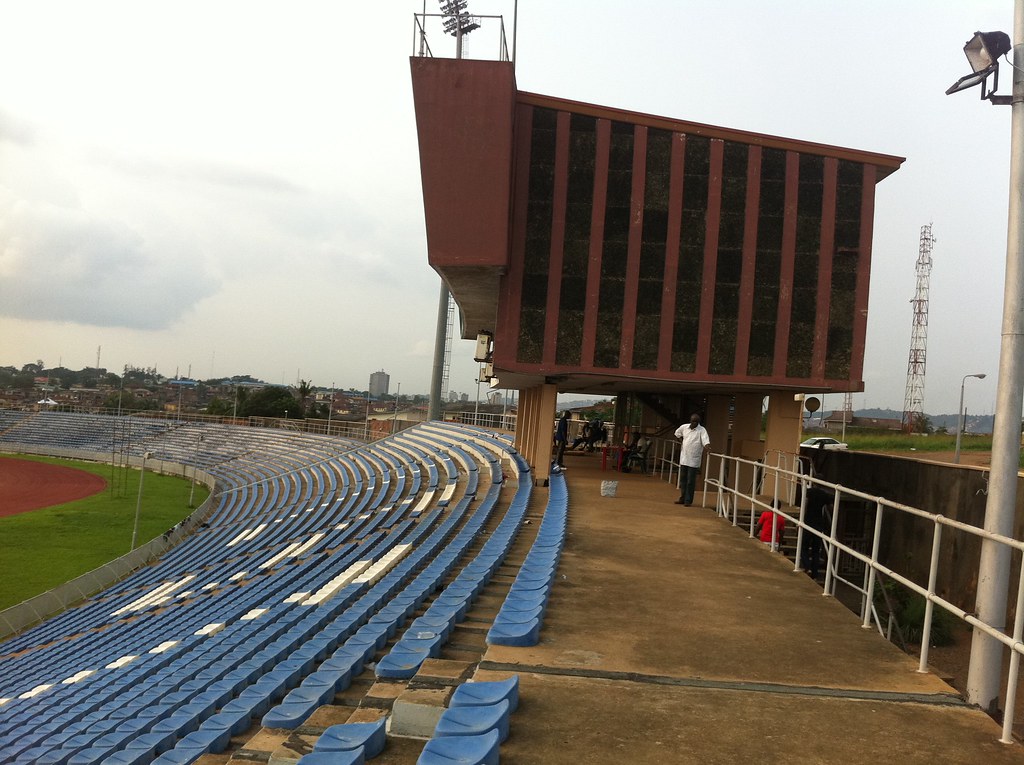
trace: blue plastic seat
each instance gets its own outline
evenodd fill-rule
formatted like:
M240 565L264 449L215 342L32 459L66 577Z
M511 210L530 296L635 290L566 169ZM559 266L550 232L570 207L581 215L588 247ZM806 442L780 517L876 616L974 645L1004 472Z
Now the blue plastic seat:
M519 675L513 675L504 680L498 681L466 682L461 685L454 692L449 703L449 707L488 705L495 704L502 700L508 701L510 713L515 711L518 705L519 691Z
M362 749L354 749L350 750L342 750L327 752L319 752L315 751L300 758L297 765L364 765L365 759Z
M397 643L389 653L378 662L374 670L376 676L380 678L393 679L410 679L416 674L425 660L430 657L430 652L426 647L416 648L407 648Z
M504 699L494 704L450 707L443 712L434 730L434 737L478 735L497 729L500 742L506 741L509 733L509 703Z
M364 723L348 723L330 726L321 734L314 747L314 752L331 752L361 749L367 759L375 757L383 751L386 743L386 716L376 722Z
M486 642L490 645L499 645L515 647L527 647L536 645L539 641L541 622L540 618L532 618L525 622L513 622L496 619L486 636Z
M426 744L417 761L417 765L499 765L499 734L497 730L491 730L486 734L432 738Z

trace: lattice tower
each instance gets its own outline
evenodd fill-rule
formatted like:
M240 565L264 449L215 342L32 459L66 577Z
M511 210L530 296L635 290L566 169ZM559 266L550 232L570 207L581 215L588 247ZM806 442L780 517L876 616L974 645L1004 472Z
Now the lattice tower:
M915 295L911 301L912 307L912 331L908 363L903 418L903 427L905 431L912 432L917 422L923 415L923 406L925 383L930 274L932 266L932 251L935 240L932 234L932 223L921 227L918 259L916 263L916 273L917 277Z

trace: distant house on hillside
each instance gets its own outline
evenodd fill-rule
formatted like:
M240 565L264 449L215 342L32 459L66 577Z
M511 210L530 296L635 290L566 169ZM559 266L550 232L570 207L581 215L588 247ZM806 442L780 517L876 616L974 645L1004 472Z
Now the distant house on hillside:
M861 429L902 431L902 420L890 418L879 418L851 416L849 412L834 411L822 421L825 430L837 430L842 429L844 421L844 413L846 418L845 423L846 428Z

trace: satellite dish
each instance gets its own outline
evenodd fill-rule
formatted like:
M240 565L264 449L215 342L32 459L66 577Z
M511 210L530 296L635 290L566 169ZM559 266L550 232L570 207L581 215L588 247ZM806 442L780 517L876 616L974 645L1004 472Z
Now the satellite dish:
M808 412L812 413L817 412L821 405L821 401L816 397L811 397L806 399L805 400L805 407Z

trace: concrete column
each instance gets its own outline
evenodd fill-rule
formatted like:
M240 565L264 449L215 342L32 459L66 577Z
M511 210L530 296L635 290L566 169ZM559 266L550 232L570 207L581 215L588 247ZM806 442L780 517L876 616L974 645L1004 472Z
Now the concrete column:
M769 400L765 441L765 464L772 466L779 464L790 470L795 468L794 458L798 452L802 431L802 413L803 401L799 394L785 391L776 391L769 394ZM789 481L779 486L778 496L784 501L790 501L793 487ZM775 488L774 478L766 474L762 489L764 495L774 496Z
M555 385L543 384L519 391L519 407L515 439L515 447L525 458L534 472L535 481L541 482L546 481L552 458L552 442L556 411L557 389Z
M711 442L711 450L712 454L730 453L729 440L729 420L732 397L727 395L709 395L706 399L706 411L703 424L707 431ZM709 467L711 476L717 477L719 473L721 460L716 457L708 456L702 465L701 476L701 481L698 485L698 491L703 491L703 478L705 474L705 469ZM731 481L731 477L727 475L727 480Z
M732 430L732 445L731 454L749 460L763 459L765 446L761 438L762 404L764 398L762 394L738 394L734 400L735 409ZM753 484L753 469L742 466L739 472L740 487L746 490Z
M620 394L616 396L613 415L614 427L614 431L609 443L622 444L626 444L626 432L629 427L627 423L628 413L628 394Z

